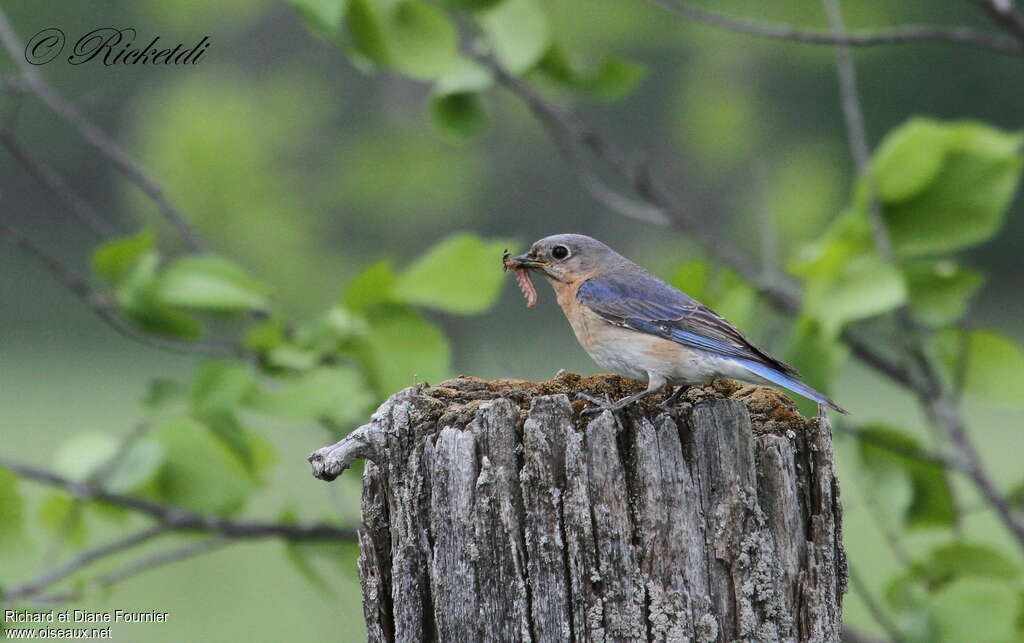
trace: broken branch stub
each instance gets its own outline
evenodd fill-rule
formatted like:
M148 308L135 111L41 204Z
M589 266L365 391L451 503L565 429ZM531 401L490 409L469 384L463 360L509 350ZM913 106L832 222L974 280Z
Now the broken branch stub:
M846 572L837 481L834 475L830 428L825 418L803 419L789 400L774 390L722 380L688 390L673 416L656 410L657 397L616 417L606 412L589 421L578 416L582 403L569 401L580 391L621 397L641 385L615 376L582 377L566 372L546 383L460 378L436 386L407 388L386 401L366 424L336 444L316 451L309 457L316 477L332 481L357 457L368 460L364 471L359 569L370 641L838 641Z

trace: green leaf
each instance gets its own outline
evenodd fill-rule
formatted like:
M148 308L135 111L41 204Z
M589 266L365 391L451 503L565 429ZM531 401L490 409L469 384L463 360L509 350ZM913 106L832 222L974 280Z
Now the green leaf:
M886 202L893 203L905 200L917 194L934 182L942 168L950 141L949 130L940 123L927 119L914 118L890 133L879 146L872 167L875 185L879 198Z
M290 5L297 11L311 31L324 36L333 37L339 35L348 4L347 0L288 0Z
M908 294L902 274L892 265L881 260L877 255L867 254L855 257L842 266L830 278L820 274L808 282L804 305L806 314L813 316L821 321L823 332L834 337L847 323L880 314L894 309L903 304Z
M849 349L834 337L826 334L817 320L805 316L796 320L784 351L785 360L800 371L801 379L817 390L828 395L831 390L834 377L849 355ZM803 414L809 416L816 414L818 409L817 403L798 396L793 398Z
M428 322L414 310L403 308L394 308L380 313L372 319L369 331L356 341L356 349L366 369L371 375L376 392L382 397L419 382L444 380L450 373L450 349L447 341L438 328Z
M78 433L62 443L56 453L53 466L55 471L73 480L84 482L106 468L122 448L122 440L106 433ZM136 441L120 455L104 486L113 492L126 494L135 492L149 484L154 478L164 458L164 453L159 443L146 437Z
M144 230L138 234L105 242L96 249L92 256L92 264L94 272L113 286L117 286L131 273L132 269L142 256L153 248L155 238L152 232Z
M256 390L255 383L251 374L246 367L224 362L213 362L206 365L198 372L192 388L192 407L194 416L212 431L216 437L239 458L248 471L253 472L255 465L253 453L246 432L239 423L235 412L245 399Z
M917 577L925 582L928 587L934 591L956 579L966 577L985 578L997 580L1014 581L1021 576L1021 568L1000 552L986 545L958 542L933 548L926 559L914 564L911 571Z
M646 74L646 68L639 64L614 57L605 58L596 68L590 69L579 66L572 62L561 48L553 46L548 49L540 63L539 69L550 79L571 89L589 93L603 100L611 101L620 99L629 94Z
M203 365L197 373L193 382L191 393L193 407L200 411L221 408L234 408L251 392L255 390L255 383L252 375L248 368L242 365L221 361L214 361Z
M354 51L374 64L394 69L415 78L428 79L440 77L455 68L458 58L455 30L444 11L422 0L352 0L347 21Z
M1021 392L1024 388L1024 351L1018 343L1011 339L991 331L975 330L967 334L965 391L995 402L1018 406L1024 402ZM962 339L960 331L951 329L937 334L933 341L937 352L951 374L957 371L961 353Z
M119 305L126 315L140 328L156 334L189 339L199 336L203 329L194 319L160 300L157 291L157 268L160 256L154 251L146 251L140 255L128 274L124 277L115 290L115 296Z
M260 353L266 353L281 345L286 341L284 328L284 324L279 319L270 319L254 325L248 329L243 340L244 347L248 350Z
M548 19L542 6L537 0L505 0L495 7L478 13L478 18L485 37L501 65L512 74L519 75L532 68L542 58L550 43L550 31Z
M392 299L392 290L397 279L390 262L386 260L380 260L364 270L348 285L342 297L342 302L346 308L352 311L363 311Z
M973 643L1003 643L1020 640L1015 628L1016 611L1018 607L1018 590L1010 584L994 583L988 580L967 578L950 584L935 595L930 609L936 628L936 636L930 640L955 642L966 641Z
M171 305L215 311L234 311L266 308L268 289L236 264L222 257L202 256L186 256L176 260L162 272L157 285L158 295L161 301Z
M495 302L504 281L500 263L502 249L510 245L505 240L485 241L475 235L458 234L449 237L434 246L410 265L399 278L394 288L394 297L398 300L458 314L475 314L487 309Z
M19 487L17 476L11 471L0 468L0 546L7 547L21 543L23 539L24 519L25 514L24 503Z
M169 504L181 506L197 511L224 514L236 512L243 507L250 493L256 489L256 481L236 454L206 426L192 418L174 418L153 429L153 436L165 450L166 456L158 474L154 492L158 499Z
M951 488L946 470L939 464L926 461L926 453L917 439L897 429L879 424L862 430L859 435L860 459L865 468L873 474L873 478L894 474L905 476L911 485L911 500L904 512L904 522L909 527L943 527L952 525L955 519L955 508Z
M83 507L77 499L64 492L56 491L47 495L39 507L39 520L44 527L51 532L64 535L68 544L75 546L81 545L85 541L86 529Z
M354 369L339 367L321 367L281 381L281 386L273 390L264 390L253 396L247 405L252 409L287 420L307 420L326 419L340 425L348 425L364 417L368 408L375 400L373 393L368 390L361 374Z
M473 10L477 10L490 8L504 1L505 0L442 0L442 5L456 9Z
M883 212L894 247L903 256L916 256L954 251L986 241L999 230L1017 187L1024 160L1021 150L1024 135L1006 133L977 122L943 123L918 119L903 127L912 129L909 133L900 128L890 135L882 145L879 154L880 167L875 172L876 179L882 187ZM936 171L933 167L935 160L920 158L931 154L941 154L941 167ZM903 151L901 147L921 143L922 149ZM862 184L858 192L866 207L866 187ZM902 161L908 164L907 169L897 164ZM945 146L938 140L944 136Z
M443 132L455 139L464 140L472 138L479 134L487 125L488 117L478 94L470 92L457 92L433 96L431 100L430 111L434 123Z
M155 378L149 382L146 393L143 399L142 404L148 409L154 411L159 411L178 401L184 400L187 396L188 391L184 384L178 381L165 378Z
M948 326L955 323L965 315L969 302L984 282L984 276L979 271L964 267L951 260L921 260L908 263L903 269L908 281L910 309L914 317L918 322L934 327Z

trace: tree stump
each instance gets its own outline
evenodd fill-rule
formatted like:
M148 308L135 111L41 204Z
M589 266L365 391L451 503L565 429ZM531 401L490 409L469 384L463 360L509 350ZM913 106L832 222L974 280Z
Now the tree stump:
M689 389L671 415L656 408L657 396L620 414L581 418L577 391L617 397L637 391L638 383L613 376L585 377L565 372L547 383L463 378L403 390L381 405L370 421L333 446L321 448L309 457L315 477L333 481L356 457L365 459L358 566L370 641L757 641L839 641L846 576L838 485L834 475L830 428L825 418L803 419L789 399L772 389L742 386L726 379Z

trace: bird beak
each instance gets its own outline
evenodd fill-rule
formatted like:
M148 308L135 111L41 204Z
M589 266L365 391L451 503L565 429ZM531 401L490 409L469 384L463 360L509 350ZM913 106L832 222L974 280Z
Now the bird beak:
M511 258L512 267L516 268L539 269L543 269L546 264L542 261L538 260L536 256L529 253L525 253Z

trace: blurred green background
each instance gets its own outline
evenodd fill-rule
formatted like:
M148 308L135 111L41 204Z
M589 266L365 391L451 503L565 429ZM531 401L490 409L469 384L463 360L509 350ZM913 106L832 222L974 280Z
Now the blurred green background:
M291 319L310 319L324 312L358 273L380 258L402 267L455 231L515 241L520 248L548 233L577 232L597 237L662 276L703 255L685 233L622 219L591 200L526 108L502 90L483 95L489 123L479 137L459 141L433 125L425 103L431 87L388 72L367 74L355 68L336 45L311 33L294 7L271 1L167 2L151 0L50 3L2 0L23 41L44 27L59 26L71 37L99 26L129 26L172 43L210 37L211 47L197 66L163 68L52 64L37 68L64 94L149 168L211 246L271 286L276 307ZM820 234L848 201L853 175L838 99L832 50L759 40L681 21L641 1L557 0L544 5L560 42L587 62L615 53L648 68L632 95L620 102L581 100L579 110L626 149L645 148L662 181L750 254L779 261ZM28 462L51 464L58 445L89 431L125 434L143 412L139 402L150 378L186 378L202 359L157 352L117 336L31 260L6 244L0 247L0 453ZM259 542L237 545L133 579L85 602L84 608L170 611L168 624L115 627L117 641L364 640L354 553L341 558L327 594L296 571L281 543ZM855 51L871 144L912 115L978 119L1008 131L1022 128L1021 59L950 46L926 44ZM537 308L527 310L508 278L496 306L474 317L426 312L451 341L451 374L546 379L562 368L587 373L598 370L576 343L545 285ZM55 168L126 235L148 225L172 251L175 242L152 206L50 112L29 99L16 128L22 143ZM277 463L244 515L272 518L287 504L305 518L352 518L358 512L358 477L349 475L330 487L310 479L304 457L330 437L316 422L280 422L261 431L277 448ZM848 553L869 587L883 594L896 562L867 506L875 502L895 524L910 495L905 479L869 485L851 441L837 434ZM4 219L84 272L95 242L8 155L0 156L0 205ZM969 316L970 323L1024 339L1024 302L1019 264L1024 225L1018 198L998 238L966 252L966 261L990 275ZM1011 641L1020 591L992 581L967 579L934 596L934 613L945 614L947 640ZM832 393L859 423L883 421L926 436L925 422L913 401L852 360L845 364ZM985 459L1001 484L1018 482L1024 441L1019 408L968 397L967 410ZM899 3L846 3L850 28L921 22L985 26L968 2L910 0ZM759 3L730 0L714 7L752 18L819 27L826 25L820 4L812 0ZM26 579L38 571L49 537L32 514L29 543L0 551L0 584ZM972 541L992 544L1021 566L1024 561L988 510L969 511L962 528ZM789 324L758 305L739 326L770 352L781 353ZM846 600L847 622L874 633L880 632L854 594ZM943 540L947 534L917 530L902 535L911 554ZM98 543L124 526L96 521L87 542ZM25 482L33 513L45 490ZM973 491L957 483L962 503L977 504ZM13 72L11 61L0 55L0 75Z

